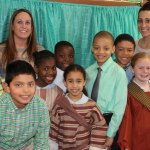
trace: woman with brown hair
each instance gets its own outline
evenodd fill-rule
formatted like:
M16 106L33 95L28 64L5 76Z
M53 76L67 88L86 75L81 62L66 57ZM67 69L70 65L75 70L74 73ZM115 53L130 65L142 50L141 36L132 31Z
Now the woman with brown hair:
M21 59L26 61L30 63L31 64L33 64L34 59L32 55L33 52L37 51L44 50L44 47L36 43L36 33L34 25L34 23L32 15L28 10L24 9L20 9L16 11L15 11L12 16L10 22L9 28L9 32L8 39L0 44L0 68L1 76L4 77L5 77L5 71L6 65L13 61L17 59Z
M136 45L134 54L141 52L144 52L149 54L150 56L150 2L148 2L144 4L140 9L138 15L138 29L142 36L143 37L135 41L135 43Z

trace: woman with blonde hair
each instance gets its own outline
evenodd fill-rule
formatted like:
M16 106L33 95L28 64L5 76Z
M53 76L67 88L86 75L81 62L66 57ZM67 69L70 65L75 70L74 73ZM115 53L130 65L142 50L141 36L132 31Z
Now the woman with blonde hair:
M34 23L32 15L28 10L24 9L20 9L16 11L15 11L12 16L10 22L9 28L9 32L8 39L0 44L0 68L1 76L4 77L5 77L5 71L6 65L15 60L18 59L24 60L28 62L33 65L34 59L32 55L33 52L37 51L44 50L44 47L36 43L36 33L34 25Z

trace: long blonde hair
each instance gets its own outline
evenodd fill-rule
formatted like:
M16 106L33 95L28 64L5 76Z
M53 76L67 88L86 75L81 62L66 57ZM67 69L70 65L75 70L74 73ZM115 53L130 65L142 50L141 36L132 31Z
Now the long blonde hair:
M33 52L37 51L37 50L36 33L33 19L32 15L28 10L24 9L20 9L16 11L15 11L11 17L9 28L9 32L8 39L4 42L2 43L6 45L5 46L4 50L2 54L2 66L5 66L16 59L18 55L18 52L15 46L14 37L14 30L13 32L12 27L14 23L15 18L19 13L24 12L28 13L31 18L31 29L32 31L29 37L28 38L27 43L27 47L23 53L27 53L27 58L29 62L34 60L33 56L32 55Z

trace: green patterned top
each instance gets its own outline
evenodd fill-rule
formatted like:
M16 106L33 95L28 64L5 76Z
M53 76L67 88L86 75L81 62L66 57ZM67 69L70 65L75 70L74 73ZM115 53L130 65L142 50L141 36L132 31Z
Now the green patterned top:
M34 137L34 150L49 150L49 146L50 147L48 142L49 138L48 139L50 127L50 122L48 110L46 104L46 102L41 98L37 96L34 96L30 102L26 105L24 109L18 109L13 102L10 94L6 93L2 95L0 95L0 147L9 150L13 147L13 150L19 150L24 147L28 146L31 142L33 137Z
M0 78L0 95L4 94L5 92L3 88L3 84L5 81L5 79L1 77Z

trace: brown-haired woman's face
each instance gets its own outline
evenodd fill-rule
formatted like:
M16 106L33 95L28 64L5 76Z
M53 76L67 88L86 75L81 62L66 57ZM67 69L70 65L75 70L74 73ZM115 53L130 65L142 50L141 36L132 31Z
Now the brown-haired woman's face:
M27 40L30 35L32 31L31 18L29 14L25 12L20 12L22 13L17 14L14 20L14 22L12 26L12 30L14 31L14 39L17 40Z
M138 29L142 36L143 37L145 37L150 36L150 11L146 10L147 11L142 11L139 13L138 22Z

